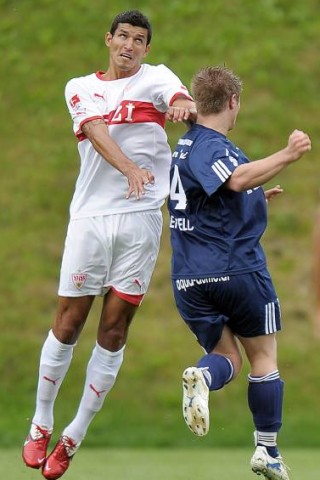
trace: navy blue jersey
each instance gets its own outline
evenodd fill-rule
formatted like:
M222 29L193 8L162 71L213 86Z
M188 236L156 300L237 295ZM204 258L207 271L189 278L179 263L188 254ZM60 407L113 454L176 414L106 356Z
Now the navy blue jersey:
M196 124L179 140L173 156L170 173L170 194L168 202L170 221L171 242L173 250L172 263L172 278L201 278L212 276L245 273L258 270L265 266L265 256L259 241L266 228L267 220L266 201L263 189L259 187L242 192L235 192L224 188L224 184L239 165L249 161L242 151L238 148L224 135L209 128Z

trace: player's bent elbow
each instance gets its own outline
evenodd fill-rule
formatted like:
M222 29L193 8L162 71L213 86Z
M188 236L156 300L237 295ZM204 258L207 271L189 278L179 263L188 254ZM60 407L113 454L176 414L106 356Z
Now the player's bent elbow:
M240 177L234 176L232 175L229 179L225 184L225 188L226 188L235 192L241 192L247 189L247 187L244 183L242 179Z

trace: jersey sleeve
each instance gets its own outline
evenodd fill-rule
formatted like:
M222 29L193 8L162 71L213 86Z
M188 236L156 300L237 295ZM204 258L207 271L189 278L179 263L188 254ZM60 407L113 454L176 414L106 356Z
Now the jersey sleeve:
M154 106L160 111L164 113L177 97L181 95L185 96L188 99L193 100L187 89L182 83L178 76L173 73L169 68L164 65L158 65L155 70L156 74L154 80L152 98Z
M239 164L237 159L235 153L230 151L227 147L220 144L216 141L206 141L195 148L189 162L190 167L194 175L201 185L209 197L218 190L229 178Z
M73 130L76 136L82 135L82 126L87 122L96 119L103 118L103 116L99 110L96 103L93 101L86 83L83 78L74 78L67 83L65 89L65 98L67 106L73 122Z

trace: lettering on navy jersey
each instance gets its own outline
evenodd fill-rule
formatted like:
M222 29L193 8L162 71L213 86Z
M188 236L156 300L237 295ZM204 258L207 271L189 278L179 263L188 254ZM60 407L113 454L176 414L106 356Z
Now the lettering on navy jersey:
M174 218L172 215L170 218L170 228L173 229L178 229L181 231L190 231L194 230L194 227L191 225L190 220L182 217Z
M172 156L174 157L172 158L177 158L183 160L185 160L187 157L189 152L183 152L185 151L178 152L180 151L175 151Z
M228 157L231 162L232 162L234 166L238 166L239 165L239 161L238 160L239 156L238 152L232 151L231 150L231 155L228 149L226 149L226 157ZM239 150L238 148L237 150Z
M178 145L183 145L181 146L185 145L190 146L193 144L193 141L189 139L181 138L180 140L179 138Z
M256 187L252 189L248 189L246 192L248 195L253 193L254 191L259 189L260 188L262 187Z
M214 283L225 282L229 282L231 277L227 276L221 276L219 277L200 278L194 279L179 279L175 280L175 282L176 286L179 291L182 290L186 291L188 288L193 287L196 285L200 285Z

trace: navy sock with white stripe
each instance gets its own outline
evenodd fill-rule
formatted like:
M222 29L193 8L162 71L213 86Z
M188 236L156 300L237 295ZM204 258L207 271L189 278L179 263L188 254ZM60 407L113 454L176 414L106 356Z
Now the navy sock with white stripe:
M210 391L221 389L226 383L230 382L233 376L234 370L232 362L225 356L213 353L210 353L201 358L198 363L196 367L203 369L203 372L205 379Z
M274 371L267 375L260 377L247 376L249 380L248 393L248 404L253 416L253 419L256 430L255 435L256 445L261 445L266 447L270 455L274 457L279 455L276 442L277 434L282 425L282 414L283 392L284 383L280 378L279 371Z

